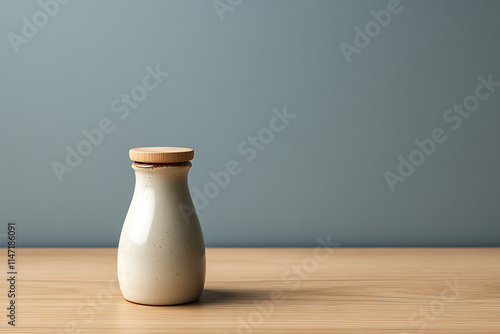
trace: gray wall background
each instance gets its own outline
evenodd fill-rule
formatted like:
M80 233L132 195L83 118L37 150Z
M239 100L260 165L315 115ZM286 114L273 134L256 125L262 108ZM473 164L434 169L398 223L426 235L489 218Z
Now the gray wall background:
M328 237L344 246L500 246L500 158L500 89L491 94L456 131L442 119L445 111L474 93L480 75L500 81L499 59L500 1L401 1L402 10L348 63L339 46L342 42L354 44L355 28L374 20L369 11L386 9L389 1L244 1L233 6L219 17L212 1L73 1L59 6L59 11L15 52L8 37L11 32L22 37L23 16L30 21L41 8L37 1L0 1L0 125L1 153L0 232L5 234L8 220L16 220L20 246L116 246L134 186L134 176L128 157L129 148L144 146L184 146L196 149L189 187L200 189L211 180L209 172L223 170L229 160L237 160L244 169L199 213L207 246L315 246L317 237ZM53 161L64 163L67 144L73 148L84 138L81 130L97 128L102 118L109 118L116 128L60 183L51 166ZM399 154L407 158L416 147L414 140L428 138L434 128L442 128L448 137L393 193L384 177L385 171L397 172ZM110 108L113 101L143 82L147 66L156 67L171 74L123 120ZM297 115L250 163L238 151L239 144L269 125L274 109Z

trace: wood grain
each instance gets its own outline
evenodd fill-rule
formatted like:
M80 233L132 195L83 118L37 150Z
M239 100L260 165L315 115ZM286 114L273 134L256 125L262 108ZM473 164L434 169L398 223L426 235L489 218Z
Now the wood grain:
M131 160L135 162L148 163L177 163L191 161L194 157L194 150L189 148L173 147L142 147L140 148L134 148L129 151L129 156Z
M207 249L207 273L206 288L200 300L190 304L163 307L137 305L124 300L118 287L116 273L116 249L17 249L18 272L17 325L14 329L6 324L7 288L6 280L2 279L0 298L2 308L0 332L39 333L329 333L444 333L455 334L500 333L500 248L468 249L267 249Z

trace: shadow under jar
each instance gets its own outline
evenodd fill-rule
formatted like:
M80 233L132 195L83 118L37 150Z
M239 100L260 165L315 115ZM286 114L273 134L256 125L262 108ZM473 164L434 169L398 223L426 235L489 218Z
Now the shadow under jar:
M136 178L134 194L122 229L118 250L118 277L120 288L125 299L135 303L153 305L171 305L187 303L198 300L204 288L206 264L204 240L200 224L188 189L188 174L194 154L193 149L170 147L148 147L132 149L129 153Z

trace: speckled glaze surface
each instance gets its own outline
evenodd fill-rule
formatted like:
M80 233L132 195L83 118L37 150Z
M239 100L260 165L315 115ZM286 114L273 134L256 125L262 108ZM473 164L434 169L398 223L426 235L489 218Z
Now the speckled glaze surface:
M172 305L192 302L199 298L203 290L205 278L205 247L201 228L194 209L186 213L186 207L194 208L189 191L187 178L191 163L185 163L165 165L131 164L136 174L136 183L133 197L122 229L118 251L118 277L121 291L126 300L137 303L152 305Z

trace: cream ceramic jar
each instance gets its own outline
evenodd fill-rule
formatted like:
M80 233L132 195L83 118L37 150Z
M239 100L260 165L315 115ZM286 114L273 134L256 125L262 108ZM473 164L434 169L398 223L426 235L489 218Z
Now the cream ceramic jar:
M122 229L118 251L118 277L120 288L125 299L132 302L151 305L170 305L186 303L197 300L203 291L205 276L205 250L202 232L188 189L188 174L194 154L192 149L164 147L130 149L130 156L136 176L135 191Z

